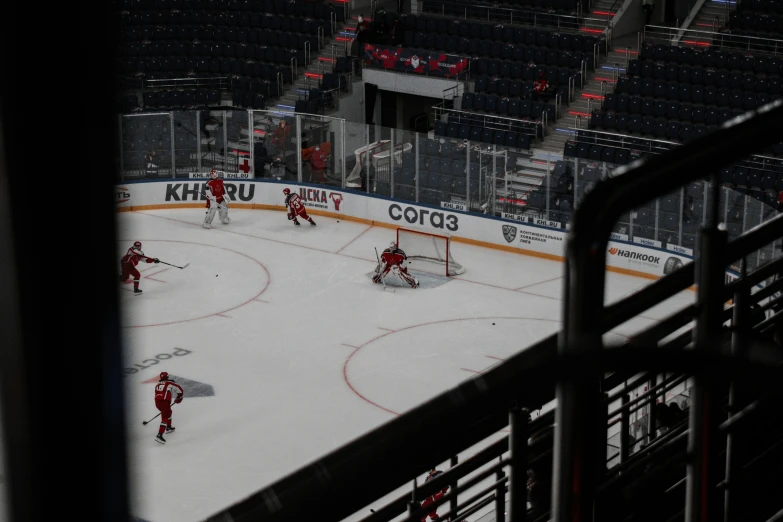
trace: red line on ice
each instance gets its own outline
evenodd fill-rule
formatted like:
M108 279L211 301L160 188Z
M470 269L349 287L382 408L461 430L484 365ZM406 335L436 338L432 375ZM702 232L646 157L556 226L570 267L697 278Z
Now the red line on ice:
M329 254L342 256L364 261L370 263L377 263L377 259L360 257L331 251L300 244L249 234L221 228L213 228L212 231L233 234L271 242L300 248ZM139 210L138 214L185 224L191 225L195 227L201 227L201 223L194 223L179 219L147 213ZM460 277L452 277L453 280L480 285L510 291L516 291L512 288L506 287L476 281ZM558 298L520 291L517 293L527 294L537 297L541 297L553 300L561 300Z
M486 357L493 359L499 360L500 361L504 361L505 359L497 357L490 355L486 355Z
M373 228L373 225L369 225L368 227L355 237L342 247L334 253L339 254L342 250L346 248L362 236L368 231Z
M370 404L395 415L399 415L399 413L383 406L363 395L352 383L348 375L348 367L355 354L368 345L389 335L400 332L428 325L473 320L501 319L510 320L525 320L551 322L559 323L558 319L551 319L520 317L470 317L432 321L413 325L384 333L372 338L355 348L353 352L346 358L343 368L343 375L345 383L353 393ZM342 343L346 346L352 346Z
M170 268L166 267L168 268L163 268L163 269L157 272L154 272L154 273L147 276L145 276L145 278L149 278L152 276L154 276L166 271L170 269Z
M459 368L462 370L473 373L478 374L483 373L481 372L469 369L463 368Z
M523 286L515 289L513 290L517 291L534 286L557 280L562 278L564 276L558 276L553 278Z
M263 263L241 252L226 248L208 244L188 241L172 240L159 240L145 239L142 241L151 242L159 242L170 243L189 244L219 249L234 253L251 260L255 263L263 270L266 275L266 282L262 289L255 295L240 304L227 309L197 317L159 323L137 325L123 326L123 328L138 328L163 326L200 320L210 317L235 310L255 300L263 294L268 288L271 283L271 277L268 270ZM126 240L117 240L120 241L128 241Z

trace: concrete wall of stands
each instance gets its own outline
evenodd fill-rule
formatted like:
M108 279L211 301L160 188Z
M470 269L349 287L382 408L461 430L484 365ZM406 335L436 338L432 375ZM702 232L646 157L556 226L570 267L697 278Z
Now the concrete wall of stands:
M394 229L402 227L451 236L453 243L463 243L563 262L566 233L562 228L554 228L539 219L532 222L503 219L455 210L422 205L353 191L314 185L269 181L226 180L225 184L233 202L230 208L274 210L284 211L282 190L286 187L299 194L312 214L337 218ZM116 186L116 205L118 211L148 210L170 208L204 208L205 200L202 194L206 180L180 180L130 182ZM654 279L670 272L692 260L691 252L684 253L618 240L609 242L607 250L607 264L610 271ZM454 246L454 256L459 261L458 245ZM467 271L478 268L466 266Z

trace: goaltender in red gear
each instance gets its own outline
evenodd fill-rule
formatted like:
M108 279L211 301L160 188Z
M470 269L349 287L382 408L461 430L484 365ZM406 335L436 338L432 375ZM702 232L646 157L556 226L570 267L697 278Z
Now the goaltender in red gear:
M212 169L210 175L210 180L206 183L207 199L206 204L207 212L203 223L203 227L209 229L213 220L215 213L219 213L220 219L223 224L229 224L230 220L228 216L228 204L230 199L226 192L223 180L219 177L216 170Z
M159 263L159 259L155 258L150 258L144 255L142 251L142 243L136 240L133 245L121 259L121 268L122 272L120 276L120 282L126 282L130 276L133 276L134 295L138 295L143 292L139 287L140 272L134 267L143 259L148 263Z
M315 226L317 224L308 215L299 195L295 194L292 194L289 188L285 188L283 192L285 196L285 205L288 209L288 219L293 220L295 225L300 226L297 216L307 220L311 225Z
M159 381L155 388L155 404L157 408L161 413L161 421L158 433L156 437L156 441L164 445L166 441L163 437L164 430L166 434L174 432L175 428L171 425L172 413L171 405L173 396L176 391L177 395L174 399L174 404L182 403L184 393L182 387L169 377L168 372L160 372Z
M396 243L392 241L389 247L384 250L380 257L380 266L376 266L376 274L372 279L374 283L381 283L383 278L392 270L405 282L409 284L412 288L417 288L419 284L418 280L413 276L409 274L407 268L402 264L407 260L407 256L404 251L397 247Z

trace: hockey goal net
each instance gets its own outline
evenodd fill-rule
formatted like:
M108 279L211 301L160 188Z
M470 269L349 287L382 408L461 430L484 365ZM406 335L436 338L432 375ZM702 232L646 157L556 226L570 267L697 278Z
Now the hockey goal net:
M405 252L413 268L421 268L426 271L440 273L445 271L446 275L451 276L463 274L466 270L454 258L451 251L451 238L448 236L402 228L397 228L397 246ZM426 263L421 265L418 263Z

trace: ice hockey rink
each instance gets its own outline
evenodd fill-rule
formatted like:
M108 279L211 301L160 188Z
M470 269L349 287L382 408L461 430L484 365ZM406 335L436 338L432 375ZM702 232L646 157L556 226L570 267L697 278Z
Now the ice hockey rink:
M186 268L141 263L143 295L133 296L132 285L120 285L124 317L125 379L129 399L128 420L132 513L149 522L189 522L203 519L435 395L477 375L559 329L563 267L559 262L453 242L453 257L466 269L464 274L425 288L385 291L367 276L376 267L375 247L382 251L395 236L395 230L314 215L319 226L294 226L281 211L232 210L229 226L214 220L212 230L202 229L203 209L180 209L119 213L117 260L138 239L146 255ZM164 369L185 386L186 400L172 408L175 431L163 446L154 441L159 421L141 424L155 415L153 384ZM607 336L618 341L694 298L687 290ZM646 279L611 273L607 274L607 300L613 301L651 282Z

